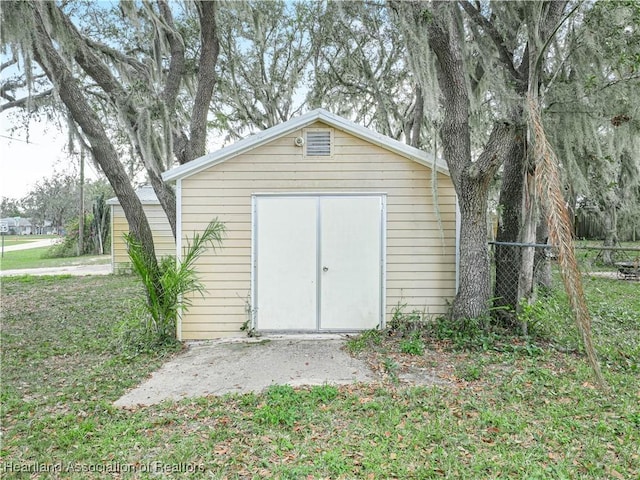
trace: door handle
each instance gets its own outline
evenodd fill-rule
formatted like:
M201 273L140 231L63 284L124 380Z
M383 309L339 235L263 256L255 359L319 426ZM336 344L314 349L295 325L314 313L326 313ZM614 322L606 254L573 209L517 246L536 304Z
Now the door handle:
M322 268L323 272L327 272L329 270L328 267L324 266L323 269Z

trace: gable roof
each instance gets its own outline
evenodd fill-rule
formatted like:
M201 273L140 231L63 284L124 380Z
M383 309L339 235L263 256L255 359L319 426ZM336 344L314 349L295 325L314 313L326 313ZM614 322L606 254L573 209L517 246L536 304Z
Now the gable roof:
M252 135L233 144L162 173L163 181L173 181L185 178L212 166L216 165L296 130L307 127L315 122L320 121L334 128L341 130L421 164L431 168L435 165L436 170L449 176L448 168L442 160L434 161L433 155L376 132L331 113L323 109L317 109L265 130Z
M6 224L9 228L14 227L28 227L32 226L31 219L25 218L18 216L15 217L8 217L0 219L0 223Z
M137 196L140 200L142 204L160 204L160 203L151 185L145 185L138 188L135 192ZM119 205L120 203L117 197L114 197L107 200L105 204L112 205Z

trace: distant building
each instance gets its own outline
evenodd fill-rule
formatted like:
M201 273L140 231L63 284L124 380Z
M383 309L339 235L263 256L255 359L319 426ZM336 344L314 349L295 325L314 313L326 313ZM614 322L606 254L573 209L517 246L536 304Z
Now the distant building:
M12 235L29 235L34 234L34 229L30 219L19 217L8 217L0 219L0 223L7 225L8 229L7 234Z
M165 213L151 186L142 186L136 190L136 194L140 200L151 229L158 258L176 254L176 245L170 225ZM129 232L129 226L122 208L115 196L106 202L111 208L111 245L112 267L114 273L122 273L130 271L130 262L123 234Z

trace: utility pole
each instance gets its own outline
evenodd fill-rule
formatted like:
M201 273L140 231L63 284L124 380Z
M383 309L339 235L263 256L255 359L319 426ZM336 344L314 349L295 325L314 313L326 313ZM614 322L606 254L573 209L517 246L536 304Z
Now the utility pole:
M80 148L80 184L79 193L80 199L79 206L80 204L79 215L79 225L78 248L78 256L81 256L84 252L84 148L82 145Z

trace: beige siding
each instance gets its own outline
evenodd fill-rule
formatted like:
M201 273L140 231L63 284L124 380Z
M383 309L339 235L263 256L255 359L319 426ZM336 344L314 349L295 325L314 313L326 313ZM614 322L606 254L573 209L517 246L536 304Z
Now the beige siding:
M111 233L112 269L115 274L123 270L126 270L128 263L128 258L125 243L123 238L123 234L129 231L128 223L125 217L123 209L120 205L111 205Z
M169 222L161 206L154 204L143 204L143 208L147 217L153 236L156 255L159 258L170 255L175 255L176 250L175 243ZM129 232L129 226L124 214L122 207L118 205L112 205L112 265L114 273L129 271L130 264L124 239L123 234Z
M251 283L251 195L255 193L298 192L323 193L330 192L369 193L387 193L386 312L387 322L394 307L406 303L406 310L418 309L434 315L446 313L446 302L455 294L455 194L449 177L438 173L438 203L440 222L433 206L431 169L336 129L334 155L330 158L303 158L303 149L293 145L294 138L302 135L302 131L294 132L182 180L182 224L183 238L190 238L194 231L201 231L212 218L217 217L226 224L227 234L223 247L215 254L207 254L201 258L198 269L207 289L204 299L195 295L191 308L182 316L181 331L183 339L202 339L241 334L240 327L249 318Z

